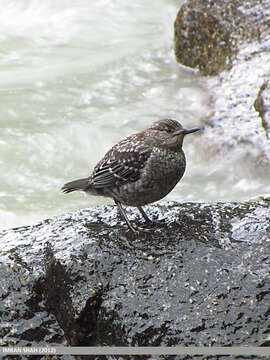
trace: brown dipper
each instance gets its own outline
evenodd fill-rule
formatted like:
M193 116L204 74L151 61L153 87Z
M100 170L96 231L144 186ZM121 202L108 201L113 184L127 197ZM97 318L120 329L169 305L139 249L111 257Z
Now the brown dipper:
M144 228L135 227L130 223L122 204L137 207L148 225L152 223L144 211L142 206L159 200L166 196L176 185L182 177L185 171L186 165L186 161L182 146L185 135L198 131L199 128L185 130L178 121L170 119L163 119L153 123L145 130L130 136L121 141L110 149L96 166L93 172L89 177L76 180L66 183L62 188L63 192L68 193L77 190L81 190L92 195L103 196L113 198L119 210L121 215L126 222L128 226L133 232L140 231L150 231Z

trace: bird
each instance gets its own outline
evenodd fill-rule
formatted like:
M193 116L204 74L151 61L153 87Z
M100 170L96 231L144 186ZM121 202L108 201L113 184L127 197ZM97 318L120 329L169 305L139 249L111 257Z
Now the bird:
M176 185L183 176L186 168L186 159L182 148L184 137L189 134L199 131L201 128L184 129L182 125L176 120L166 118L154 122L147 128L122 140L111 148L97 164L89 177L74 180L65 184L61 189L64 193L68 193L79 190L83 191L89 194L94 195L112 198L117 206L121 216L126 223L131 232L149 231L153 224L145 212L143 206L157 201L161 199L171 192ZM129 220L123 205L137 207L145 221L144 226L134 226Z

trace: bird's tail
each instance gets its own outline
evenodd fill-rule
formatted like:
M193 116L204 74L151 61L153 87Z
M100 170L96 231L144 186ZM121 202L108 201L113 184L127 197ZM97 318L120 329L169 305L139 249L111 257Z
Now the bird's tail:
M61 189L64 193L68 193L74 191L80 190L85 191L88 186L89 180L88 178L81 178L83 179L79 179L66 183Z

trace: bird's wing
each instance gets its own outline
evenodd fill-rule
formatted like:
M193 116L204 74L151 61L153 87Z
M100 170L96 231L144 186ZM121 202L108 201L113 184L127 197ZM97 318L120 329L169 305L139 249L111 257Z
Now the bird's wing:
M127 182L132 182L138 180L140 176L140 173L144 166L147 160L151 153L150 149L139 151L118 151L114 150L113 156L107 156L98 164L93 173L90 179L90 185L96 188L101 188L121 185Z

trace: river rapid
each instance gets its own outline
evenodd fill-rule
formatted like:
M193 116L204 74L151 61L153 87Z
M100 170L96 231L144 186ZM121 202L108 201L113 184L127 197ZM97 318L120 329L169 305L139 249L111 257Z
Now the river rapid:
M173 24L181 2L177 0L136 1L80 0L47 0L43 2L36 0L1 0L0 25L0 93L1 97L0 118L0 169L1 177L0 200L0 228L7 228L30 224L42 219L76 209L110 203L110 200L77 193L65 195L59 191L64 182L90 175L91 170L109 148L123 138L148 126L151 122L164 117L170 117L178 120L187 128L200 126L203 118L210 114L209 95L202 85L196 72L180 67L176 62L173 51ZM247 179L246 172L232 174L228 169L228 163L219 158L212 159L200 151L198 144L194 147L191 135L185 139L184 147L187 159L187 169L184 178L164 200L189 201L243 200L266 191L266 181L254 174Z

